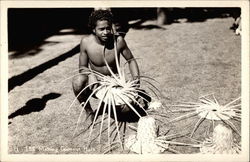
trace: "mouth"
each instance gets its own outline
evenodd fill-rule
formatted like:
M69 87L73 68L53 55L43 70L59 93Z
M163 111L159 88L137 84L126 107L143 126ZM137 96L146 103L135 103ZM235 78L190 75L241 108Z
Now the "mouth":
M109 37L107 36L103 36L100 38L104 41L108 41Z
M108 36L102 36L103 39L108 39Z

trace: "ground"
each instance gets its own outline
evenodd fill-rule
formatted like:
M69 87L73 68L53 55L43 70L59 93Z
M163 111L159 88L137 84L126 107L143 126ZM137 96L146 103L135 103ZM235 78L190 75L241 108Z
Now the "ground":
M162 102L167 105L174 104L181 101L198 101L198 98L203 95L214 93L220 103L225 104L241 96L241 37L234 34L229 28L232 24L234 20L230 18L220 18L208 19L203 22L182 22L166 25L161 28L140 28L142 29L131 28L125 38L132 52L137 59L140 69L142 75L148 76L153 78L159 82L157 85L163 94ZM71 80L61 81L68 77L72 76L78 67L78 62L79 52L69 57L61 60L42 70L33 77L20 86L15 86L9 93L9 113L10 117L8 126L9 132L9 153L33 153L37 154L48 153L57 153L61 154L74 153L98 153L99 146L95 144L89 149L86 148L88 133L81 133L83 123L80 123L79 133L77 137L72 138L76 125L77 119L81 110L79 103L75 103L67 114L68 107L74 99L71 84ZM26 53L25 57L9 59L9 78L19 75L42 64L50 61L71 50L78 45L81 39L85 35L63 34L58 35L54 35L45 40L47 42L38 48L41 50L34 49ZM160 127L161 132L165 132L170 129L170 134L180 132L191 131L198 118L193 116L193 118ZM205 138L204 132L209 122L204 122L194 135L193 139L202 140ZM182 146L175 148L183 153L196 153L198 149ZM168 113L168 118L159 118L165 123L179 115ZM147 21L141 25L147 26L154 25L156 21ZM174 139L174 140L188 143L194 142L183 138ZM167 113L167 111L175 108L167 106L163 111ZM142 81L142 87L147 87L146 83ZM122 153L119 149L113 153ZM95 105L96 101L90 101ZM106 136L103 136L104 144ZM237 126L240 131L239 122Z

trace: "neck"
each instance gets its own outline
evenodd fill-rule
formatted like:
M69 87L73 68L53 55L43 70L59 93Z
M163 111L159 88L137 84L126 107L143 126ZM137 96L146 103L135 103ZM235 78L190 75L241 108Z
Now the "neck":
M104 46L106 44L108 43L106 42L104 42L99 39L95 34L94 36L97 43Z
M96 35L95 38L95 39L97 43L103 46L105 46L105 48L109 49L113 49L114 47L114 42L112 38L109 39L105 42L101 41Z

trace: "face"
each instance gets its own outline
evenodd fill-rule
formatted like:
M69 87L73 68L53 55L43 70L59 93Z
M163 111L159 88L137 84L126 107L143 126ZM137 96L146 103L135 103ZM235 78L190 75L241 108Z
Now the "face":
M100 41L105 42L108 40L111 35L111 29L112 27L110 23L106 20L99 20L96 22L96 26L93 30L93 31L97 37Z

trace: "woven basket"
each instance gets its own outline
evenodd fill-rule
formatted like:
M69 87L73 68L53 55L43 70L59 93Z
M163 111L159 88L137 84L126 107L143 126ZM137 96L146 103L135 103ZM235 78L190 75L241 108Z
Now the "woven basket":
M132 151L139 154L157 154L162 152L166 150L165 149L160 147L156 144L155 140L157 137L157 126L153 117L147 116L145 117L141 117L138 123L137 134L135 135L130 135L125 141L125 146L131 150Z
M236 143L234 138L232 129L228 128L225 126L221 124L218 124L215 128L212 137L206 139L203 143L201 149L200 147L200 152L203 154L236 154L241 152L240 150L240 146Z
M126 93L124 88L120 87L112 87L107 93L107 87L104 87L102 88L101 89L97 91L96 96L99 100L100 99L105 95L106 92L106 96L104 97L103 102L108 102L107 96L109 95L113 95L114 97L114 101L115 105L123 105L127 103L125 102L132 103L132 97L134 100L137 96L138 95L133 95ZM122 96L123 100L121 99ZM126 95L123 94L125 93ZM121 97L119 97L120 95Z

